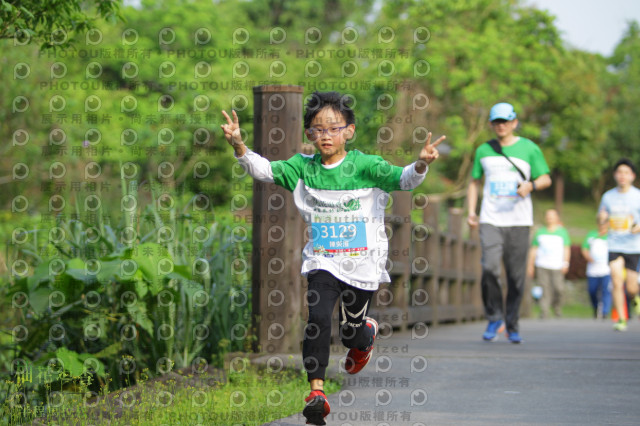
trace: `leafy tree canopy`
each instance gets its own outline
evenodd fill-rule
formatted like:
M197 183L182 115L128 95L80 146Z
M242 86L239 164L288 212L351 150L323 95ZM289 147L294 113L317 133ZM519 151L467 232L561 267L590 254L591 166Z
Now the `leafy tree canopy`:
M117 19L121 0L92 0L88 1L74 0L0 0L0 39L14 39L14 44L19 45L27 44L31 42L40 43L43 48L60 48L69 46L73 41L74 36L83 35L87 30L94 28L96 20L103 19L113 21Z

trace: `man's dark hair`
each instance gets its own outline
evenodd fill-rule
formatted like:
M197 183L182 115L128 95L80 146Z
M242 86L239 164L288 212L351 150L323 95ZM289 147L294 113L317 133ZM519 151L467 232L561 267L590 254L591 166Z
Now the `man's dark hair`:
M619 166L624 165L628 166L633 172L635 175L636 173L636 168L632 161L630 159L626 158L620 158L615 164L613 168L613 173L614 171L615 173Z
M349 96L343 95L337 92L319 92L317 91L313 93L305 106L304 123L304 128L306 129L310 128L311 123L317 114L324 108L330 108L335 112L341 114L346 121L346 125L355 124L355 116L353 111L351 108L352 100Z

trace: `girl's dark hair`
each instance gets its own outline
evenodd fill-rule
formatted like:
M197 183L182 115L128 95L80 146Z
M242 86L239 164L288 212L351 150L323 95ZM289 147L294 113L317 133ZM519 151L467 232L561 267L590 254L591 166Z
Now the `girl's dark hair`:
M343 95L337 92L321 92L315 91L310 98L305 106L304 123L304 128L308 129L316 115L324 108L330 108L335 112L341 114L346 121L346 125L355 124L355 116L353 111L351 108L352 100L349 96Z

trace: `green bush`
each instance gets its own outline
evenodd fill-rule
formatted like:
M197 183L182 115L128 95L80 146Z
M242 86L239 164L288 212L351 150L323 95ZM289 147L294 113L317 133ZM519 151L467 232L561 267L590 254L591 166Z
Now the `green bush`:
M30 406L47 405L52 390L64 391L82 384L93 392L116 389L136 383L144 370L160 375L178 367L207 363L221 364L222 356L227 351L246 350L250 344L251 304L247 237L250 233L215 222L205 225L209 216L195 209L188 210L190 200L179 210L175 201L165 209L155 193L154 202L138 210L125 210L119 225L113 226L101 220L102 211L97 214L98 221L89 222L81 219L86 213L76 207L77 213L47 229L34 229L16 238L22 243L11 246L19 275L11 277L11 284L0 289L0 308L9 313L11 334L0 339L2 370L10 376L0 394L0 402L16 404L16 396ZM137 199L134 185L123 181L123 198Z

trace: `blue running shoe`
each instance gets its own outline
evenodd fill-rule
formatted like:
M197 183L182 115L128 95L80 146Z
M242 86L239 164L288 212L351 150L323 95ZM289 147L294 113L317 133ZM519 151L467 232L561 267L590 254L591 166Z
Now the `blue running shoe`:
M519 344L523 341L521 337L518 332L511 332L513 333L508 333L507 336L509 340L510 341L515 344Z
M487 341L496 341L498 338L498 334L503 324L503 320L498 320L496 321L489 321L487 328L483 335L483 339Z

